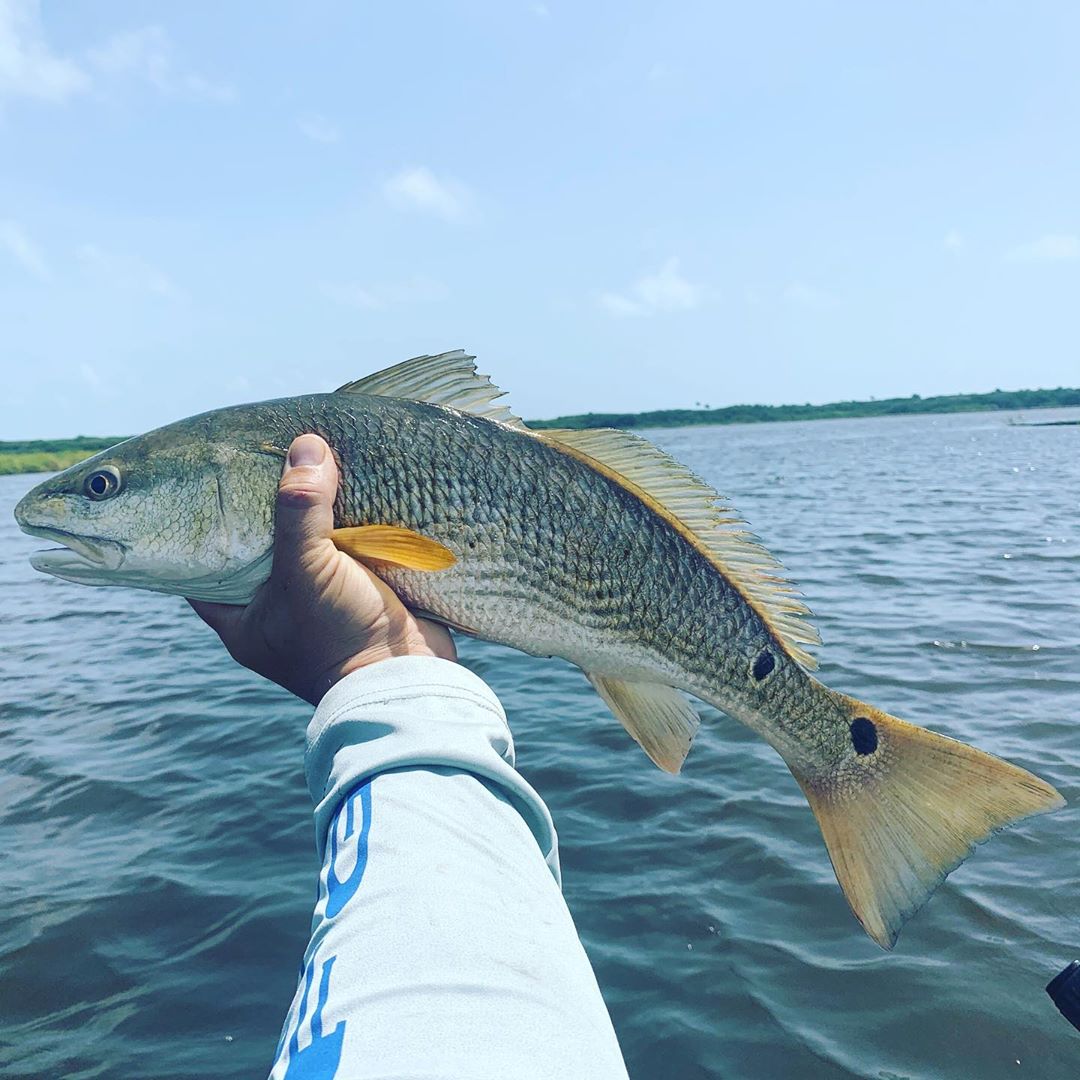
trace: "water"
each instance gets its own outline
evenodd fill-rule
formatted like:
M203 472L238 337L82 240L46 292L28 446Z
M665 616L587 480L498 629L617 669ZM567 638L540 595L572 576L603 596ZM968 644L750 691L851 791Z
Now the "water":
M180 600L131 592L87 589L34 574L25 559L42 544L17 532L10 510L34 478L0 476L0 838L0 1074L13 1077L235 1078L265 1076L306 939L316 875L310 808L300 765L308 708L236 666ZM461 654L501 695L516 735L521 770L548 800L561 834L566 896L598 974L633 1078L1048 1078L1080 1076L1080 1037L1054 1010L1042 986L1080 951L1080 850L1075 809L1029 822L995 839L955 873L887 955L865 937L843 903L815 824L796 785L772 751L740 726L711 712L681 778L662 775L629 740L574 668L465 640ZM804 588L825 639L820 673L828 684L1034 769L1080 803L1080 428L1011 428L999 413L677 430L654 437L731 497Z

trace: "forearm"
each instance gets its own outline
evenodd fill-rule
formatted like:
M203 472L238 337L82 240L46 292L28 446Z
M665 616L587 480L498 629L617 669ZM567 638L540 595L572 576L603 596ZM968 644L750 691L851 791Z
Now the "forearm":
M408 1077L453 1080L626 1077L625 1070L596 982L558 887L557 841L547 808L513 768L513 742L499 703L483 682L462 667L435 659L410 657L386 661L348 676L325 696L309 728L306 774L316 807L316 838L323 864L311 939L298 992L287 1020L273 1076L332 1076L339 1055L341 1077ZM326 1055L318 1073L298 1070Z

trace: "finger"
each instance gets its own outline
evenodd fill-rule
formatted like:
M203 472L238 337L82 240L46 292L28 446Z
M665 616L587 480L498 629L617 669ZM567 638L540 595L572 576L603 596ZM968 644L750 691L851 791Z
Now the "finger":
M218 603L188 599L189 604L198 616L218 634L223 639L229 636L239 624L245 610L243 607Z
M324 545L334 528L333 508L338 482L337 467L326 443L317 435L305 434L297 438L291 445L279 487L276 509L273 572L275 577L291 577L293 572L304 565L306 556Z

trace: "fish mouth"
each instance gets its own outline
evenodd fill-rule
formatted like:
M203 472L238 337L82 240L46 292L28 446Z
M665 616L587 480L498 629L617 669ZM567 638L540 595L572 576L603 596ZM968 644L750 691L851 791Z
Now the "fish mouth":
M103 538L79 536L58 528L24 524L20 522L22 530L29 535L54 541L64 546L33 553L30 558L31 565L37 570L61 576L70 576L82 574L94 575L103 571L115 571L124 563L124 550L120 544Z

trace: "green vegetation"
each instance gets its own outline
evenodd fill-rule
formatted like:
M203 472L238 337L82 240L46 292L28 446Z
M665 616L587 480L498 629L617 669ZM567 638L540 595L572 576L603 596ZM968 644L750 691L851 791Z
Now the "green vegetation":
M982 394L950 395L923 398L918 396L865 401L849 401L820 405L737 405L714 409L707 408L658 410L639 413L589 413L528 422L529 426L538 429L563 428L579 429L600 427L633 428L671 427L940 413L1032 409L1055 407L1080 407L1080 389L1059 388L1046 390L996 391ZM123 437L103 438L80 436L65 440L0 442L0 475L61 470L121 441Z
M0 442L0 475L23 473L58 471L85 459L98 451L114 445L123 439L80 436L72 439L60 440Z
M924 398L918 396L865 401L849 401L820 405L737 405L714 409L674 409L635 413L590 413L528 422L530 427L579 429L599 427L634 428L670 427L920 414L1026 409L1080 406L1080 389L1059 388L1047 390L995 391L983 394L949 395Z

